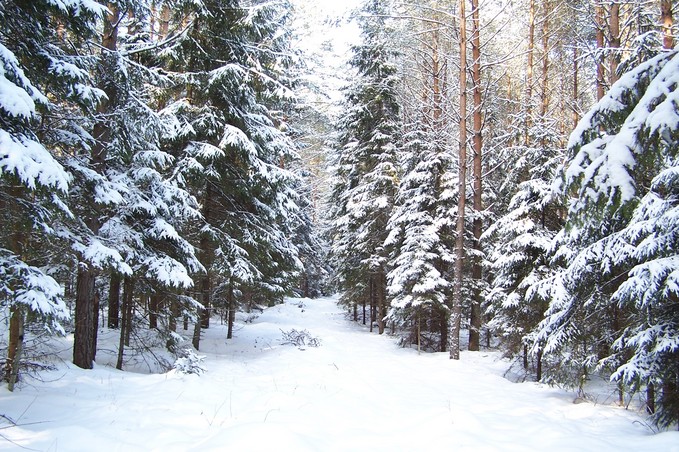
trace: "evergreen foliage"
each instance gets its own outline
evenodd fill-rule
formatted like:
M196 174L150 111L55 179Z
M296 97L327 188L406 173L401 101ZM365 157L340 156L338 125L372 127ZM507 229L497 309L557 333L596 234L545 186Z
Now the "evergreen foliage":
M567 227L559 238L560 251L556 256L564 260L565 266L550 282L551 302L538 334L548 352L587 343L574 358L584 367L609 367L616 371L612 378L632 385L651 384L663 388L657 404L656 421L665 426L677 421L676 388L677 375L676 354L679 347L676 316L675 248L676 228L673 212L677 200L673 189L676 170L676 137L679 124L676 96L677 52L665 52L623 75L610 91L583 119L572 135L569 145L570 158L563 171L561 191L569 199Z
M388 255L385 245L387 227L398 185L397 148L401 129L397 96L398 77L394 62L395 52L390 46L387 4L381 1L368 1L362 7L360 19L362 42L354 47L350 63L358 75L346 94L346 109L340 124L339 141L340 150L335 165L336 178L332 195L336 201L333 214L333 250L345 303L352 307L369 301L382 333L386 314L386 266Z

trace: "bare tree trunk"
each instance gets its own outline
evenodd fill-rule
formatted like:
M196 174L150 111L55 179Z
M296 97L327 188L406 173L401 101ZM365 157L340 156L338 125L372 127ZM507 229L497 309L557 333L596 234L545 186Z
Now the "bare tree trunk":
M10 307L9 335L7 349L7 358L5 364L5 377L8 383L8 389L11 393L18 378L21 355L23 347L24 336L25 309L22 305L15 302ZM21 212L13 213L14 207L13 203L8 203L2 202L0 207L4 211L10 211L10 213L16 220L11 227L13 229L8 235L8 244L12 253L19 257L23 256L26 238L23 232L21 222L23 222ZM16 189L10 189L10 194L18 198L22 195L14 190Z
M448 343L448 314L446 309L441 308L439 311L439 320L440 338L439 351L444 353L447 349Z
M13 304L10 309L9 341L8 344L7 359L5 365L5 374L8 384L8 391L13 392L15 384L18 378L20 361L23 348L24 336L24 330L25 314L23 306L19 304Z
M115 329L119 327L120 294L121 276L116 272L111 272L110 278L108 308L108 328Z
M473 64L472 65L473 93L473 182L474 189L473 196L473 206L475 214L473 222L474 248L478 255L481 251L480 238L482 233L483 225L481 215L483 209L482 194L482 118L481 71L479 0L472 0L472 35L471 39ZM482 264L480 258L475 255L472 264L472 277L474 284L471 303L469 340L468 349L472 351L480 351L480 333L482 320L481 313L481 300L482 296L480 287L482 278Z
M596 43L597 51L602 52L604 47L604 9L600 0L597 4L595 8L596 32ZM597 100L600 100L604 95L604 74L603 55L599 53L597 57L596 85L597 89Z
M376 282L376 292L378 304L377 309L378 321L378 330L379 334L383 334L385 330L386 304L386 285L385 280L386 278L384 273L381 269L375 274Z
M549 11L551 10L549 0L545 0L544 3L545 12L542 24L542 58L540 104L539 114L541 123L544 125L549 106L549 59ZM540 139L540 145L543 150L546 146L546 136L543 132Z
M369 277L369 289L370 311L370 321L369 332L373 332L374 323L376 316L375 312L374 279L371 274Z
M609 63L610 67L610 83L611 85L618 80L617 69L620 59L619 49L621 44L620 33L620 3L616 0L611 3L609 28L610 34L610 43L611 55Z
M92 369L95 356L96 342L95 332L98 327L96 318L95 297L95 270L87 263L81 261L78 265L78 270L76 286L75 317L73 358L73 364L84 369Z
M177 328L177 318L179 314L178 311L178 305L176 300L172 299L170 303L170 315L168 321L168 327L171 332L176 332Z
M158 311L162 301L162 296L159 292L155 292L150 295L149 302L149 329L158 329Z
M133 298L134 285L132 277L126 276L124 280L122 311L122 315L120 329L119 344L116 369L122 370L125 346L129 346L129 334L128 329L131 329L131 319L130 319L132 311L131 307Z
M197 350L199 350L200 343L201 327L201 322L199 317L194 324L194 329L192 339L192 343L193 347Z
M674 42L672 30L673 23L672 6L672 0L661 0L660 3L661 13L661 17L660 21L663 32L663 48L669 50L674 47Z
M227 306L228 312L227 325L227 339L231 339L233 336L233 325L235 321L235 314L236 310L235 305L234 294L232 281L229 281L229 287L227 293Z
M580 119L578 112L578 102L579 98L578 79L579 70L578 59L578 48L574 44L573 49L573 87L572 91L573 111L573 123L572 127L575 129Z
M134 292L134 280L130 277L125 279L129 280L129 287L125 287L124 300L124 311L125 319L124 317L125 346L130 346L131 331L133 324L133 318L134 306L133 302Z
M529 135L530 135L529 131L532 124L532 102L533 80L534 53L535 31L535 0L530 0L529 9L529 25L527 51L526 82L524 108L525 108L524 127L524 146L529 146L530 142Z
M655 388L652 382L648 384L646 390L646 410L647 414L651 415L655 413Z
M201 327L204 329L208 329L209 327L211 311L211 300L210 293L211 289L210 272L208 271L206 275L202 276L200 285L201 295L201 304L203 305L203 309L201 309L200 316Z
M463 278L464 242L465 205L466 193L466 174L467 158L466 153L467 129L466 125L467 99L466 85L467 81L467 56L466 9L465 0L460 0L460 31L459 36L460 58L460 102L459 147L459 171L458 178L459 194L456 229L456 251L457 257L455 267L455 280L450 322L449 346L450 358L458 360L460 356L460 335Z

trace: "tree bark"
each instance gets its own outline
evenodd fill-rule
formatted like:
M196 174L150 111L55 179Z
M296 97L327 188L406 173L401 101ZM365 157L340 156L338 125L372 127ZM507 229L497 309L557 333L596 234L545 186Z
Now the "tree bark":
M120 274L112 271L110 278L109 292L108 309L108 327L112 329L119 328L120 293L121 279Z
M201 327L201 322L199 317L194 324L194 329L192 339L192 343L193 347L197 350L199 350L200 343ZM199 314L200 316L200 311Z
M466 154L467 128L466 124L467 102L467 63L466 59L467 47L466 12L465 0L460 0L460 31L459 36L460 58L460 74L459 79L460 89L459 157L458 180L459 194L456 228L456 255L454 292L450 320L449 348L450 358L458 360L460 356L460 335L463 277L463 261L465 256L464 247L464 233L465 213L467 152Z
M646 393L646 410L647 414L651 415L655 413L655 389L654 384L651 382L647 384Z
M227 339L231 339L233 336L233 325L235 321L235 315L236 309L235 304L233 287L232 282L229 282L229 285L227 293L227 307L228 311L227 322Z
M535 0L530 0L529 9L529 24L527 50L526 83L525 91L524 118L524 146L529 146L530 142L530 128L532 124L532 101L534 61L535 24Z
M86 369L92 369L95 357L96 343L96 331L98 327L96 316L97 312L95 304L95 285L96 271L88 263L79 262L76 286L75 315L74 344L73 353L73 363L79 367Z
M617 69L620 59L619 49L621 45L620 30L620 3L617 1L612 1L610 9L610 20L609 24L610 38L610 42L609 46L611 50L611 55L609 63L610 67L610 86L618 80Z
M7 350L7 358L5 364L5 377L8 383L8 389L11 393L18 378L20 361L23 348L24 336L25 308L16 302L10 305L10 311L9 334ZM14 220L11 225L11 230L8 236L8 245L12 253L18 257L23 258L26 239L22 225L22 213L17 209L13 203L0 202L0 208L4 212L9 211ZM17 188L10 188L10 195L17 198L22 196L21 191ZM11 212L16 209L17 213Z
M482 321L481 310L481 298L482 262L478 256L481 252L480 238L482 234L483 225L481 215L483 210L482 193L482 118L481 71L479 0L472 0L472 34L471 41L473 62L472 66L473 96L473 181L474 188L473 197L473 206L475 215L473 221L474 248L476 252L472 264L472 277L474 285L471 303L469 340L468 349L472 351L480 351L480 334Z
M545 12L542 24L542 57L541 80L540 105L539 114L541 122L544 126L550 102L549 91L549 12L551 9L549 0L545 0L544 3ZM546 146L546 134L542 133L540 140L540 145L543 150Z
M579 98L578 79L579 72L578 55L578 48L574 44L573 49L573 82L572 91L573 113L573 123L572 127L575 129L580 119L578 111L578 102Z
M149 329L158 329L158 311L162 301L162 296L159 292L155 292L150 295L149 302Z
M597 51L602 52L604 48L604 10L600 0L595 7L596 37L596 43ZM600 100L604 95L604 72L603 55L600 52L597 57L596 84L597 100Z
M5 374L8 384L8 390L12 393L18 377L20 361L23 348L24 336L24 330L25 314L24 307L16 303L11 306L10 311L9 340L8 345L7 358L5 366Z
M385 330L386 304L386 276L383 270L380 269L375 275L376 281L377 306L378 324L378 333L383 334Z
M663 32L663 48L669 50L673 49L674 45L673 41L674 42L672 30L673 23L672 6L672 0L660 0L661 16L661 25Z
M128 328L130 328L131 324L129 317L131 315L131 311L130 307L132 303L133 281L131 277L127 276L124 278L123 289L123 300L121 312L122 314L120 329L119 344L116 369L122 370L124 354L124 350L126 346L129 346L129 341Z

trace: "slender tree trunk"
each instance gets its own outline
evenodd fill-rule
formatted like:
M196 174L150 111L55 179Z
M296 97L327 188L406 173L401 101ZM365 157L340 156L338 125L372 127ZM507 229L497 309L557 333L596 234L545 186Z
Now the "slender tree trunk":
M7 358L5 366L5 374L8 384L8 391L13 392L15 384L18 378L19 369L24 339L24 332L25 314L24 307L19 304L13 304L10 309L9 341L8 344Z
M228 312L227 325L227 339L231 339L233 336L233 326L235 319L235 311L236 313L235 304L233 287L232 280L229 283L227 294L227 306Z
M125 318L124 322L125 342L125 346L130 347L131 330L132 331L133 324L134 302L133 304L134 296L134 280L130 277L128 277L129 283L129 287L125 287L124 300L124 312Z
M602 52L604 48L604 29L605 25L604 14L604 9L601 3L601 0L599 0L595 8L596 34L596 43L597 51L600 52L597 56L596 86L597 96L597 100L600 100L604 95L604 71L603 56Z
M573 85L572 90L573 112L573 123L572 127L575 129L580 119L578 111L579 98L578 79L579 70L578 55L578 48L574 44L573 49Z
M10 307L9 335L7 349L7 358L5 364L5 377L8 383L8 390L12 393L18 377L21 357L23 348L25 321L25 307L15 302ZM16 213L12 212L15 208L13 203L0 202L3 212L9 211L11 216L17 220L11 226L12 230L8 235L8 244L12 253L21 258L24 253L26 238L22 226L22 216L18 209ZM21 194L18 189L10 189L10 194L20 199Z
M460 0L460 31L459 36L460 58L460 92L459 157L459 170L458 177L459 195L456 228L456 251L455 278L453 299L450 320L449 348L450 358L458 360L460 356L460 331L462 310L463 262L465 257L464 246L464 231L465 215L467 154L466 150L467 132L466 120L467 108L467 60L467 55L466 0Z
M621 45L620 32L620 5L619 0L615 0L611 3L610 12L610 20L609 24L610 38L610 43L611 55L609 63L610 65L610 83L611 85L618 80L617 69L620 59L619 49Z
M549 0L544 1L545 12L542 24L542 59L541 78L540 107L539 112L540 120L544 127L549 105L550 98L549 95L549 32L549 11L552 9ZM543 150L546 146L546 134L542 133L540 140L540 145Z
M202 277L200 281L201 299L201 303L203 306L203 310L202 308L199 316L201 324L201 329L208 329L209 327L211 311L211 301L210 292L211 288L210 273L208 270L207 274Z
M477 255L481 253L480 239L483 227L481 214L483 210L482 193L482 120L481 69L479 0L472 0L472 35L471 39L473 64L472 65L473 93L473 179L474 190L473 197L474 218L473 222L474 248L476 252L472 264L472 277L474 284L471 303L469 340L468 349L472 351L480 351L480 334L482 321L481 310L481 300L482 262Z
M134 284L133 279L129 276L124 277L123 290L122 316L121 320L118 353L116 367L117 370L122 370L125 346L129 346L129 335L128 331L131 327L131 308L133 297Z
M526 77L525 100L524 109L525 107L524 128L524 146L530 146L530 128L532 125L532 101L534 61L535 24L535 0L530 0L529 7L529 27L528 32L527 55Z
M383 270L382 272L381 268L375 276L376 278L376 289L378 301L378 308L377 306L378 318L377 320L378 324L378 330L379 334L383 334L385 330L386 304L386 283L385 281L386 277Z
M149 302L149 329L158 329L158 311L162 301L162 296L159 292L155 292L150 295Z
M370 323L369 332L373 332L374 321L376 317L375 312L374 280L373 276L371 274L369 277L369 289L370 311Z
M654 385L651 381L647 386L646 391L646 410L647 414L651 415L655 413L655 389Z
M115 329L119 327L120 294L121 278L117 272L112 272L110 276L108 311L108 328Z
M366 325L367 315L366 310L367 306L366 305L366 301L365 297L362 297L362 324L365 325Z
M447 349L448 343L448 314L446 309L440 308L439 311L439 320L440 338L439 351L444 353Z
M201 323L200 318L198 318L194 325L194 329L192 339L192 343L193 347L197 350L199 350L200 343L201 327Z
M542 348L539 348L536 355L536 381L539 382L542 380L542 361L543 353Z
M176 332L177 328L177 318L179 314L178 304L176 300L172 299L170 303L170 313L168 321L168 327L171 332Z
M668 50L673 49L674 45L674 40L672 30L673 23L672 6L672 0L661 0L660 3L661 13L661 17L660 21L663 32L663 48Z
M201 302L203 306L199 318L203 329L209 328L211 309L211 299L210 295L211 287L211 269L214 251L212 241L209 236L203 234L200 240L200 260L207 272L202 276L200 284ZM212 222L213 212L213 199L211 183L208 179L205 189L205 196L203 210L203 216L208 223Z

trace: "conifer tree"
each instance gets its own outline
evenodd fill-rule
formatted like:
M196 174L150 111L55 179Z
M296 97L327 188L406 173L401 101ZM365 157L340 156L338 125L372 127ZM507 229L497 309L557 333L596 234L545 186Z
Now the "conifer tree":
M662 53L623 75L606 96L582 119L569 142L570 157L563 172L561 193L569 199L567 224L559 242L566 268L549 281L551 301L537 338L545 343L545 352L553 353L565 348L580 348L579 353L570 355L584 368L612 369L614 380L634 386L643 384L661 389L655 419L661 425L668 425L678 419L676 350L679 339L676 312L676 260L673 255L676 244L676 195L674 187L676 168L678 111L674 100L677 83L677 52Z
M345 303L355 306L366 296L372 309L371 315L378 323L379 333L384 332L386 311L386 270L387 252L384 246L387 224L392 208L398 184L398 174L396 154L400 124L397 88L398 79L394 59L395 54L390 41L387 3L379 0L371 0L364 3L358 18L361 29L362 42L353 48L351 64L357 73L356 80L348 90L346 111L341 124L337 165L337 179L333 195L339 204L333 215L335 236L334 251L345 291Z
M413 131L404 136L403 161L404 174L400 183L395 207L388 224L390 234L385 243L393 252L389 264L390 270L387 276L391 301L389 319L416 329L417 344L421 344L422 326L439 333L440 339L437 350L446 351L449 307L452 290L452 268L455 260L454 245L454 218L456 186L452 156L440 143L432 130L422 123L413 125Z
M291 211L296 210L293 174L284 168L286 162L295 157L294 146L285 133L282 120L276 112L290 94L284 70L292 54L287 54L288 36L283 27L290 9L289 3L221 1L179 2L177 13L190 19L187 31L179 34L164 54L169 69L175 71L176 86L172 102L162 111L169 124L166 146L183 161L181 167L201 205L204 224L193 231L199 242L201 262L208 272L200 280L198 301L203 305L202 327L208 327L212 292L218 288L230 294L241 293L243 297L256 296L258 302L274 303L288 290L300 264L295 246L289 240ZM197 323L194 345L198 346L201 325Z
M103 96L102 92L93 88L88 70L92 61L65 42L71 38L76 45L94 34L95 17L103 13L103 8L94 2L82 0L53 1L40 0L31 2L7 1L0 6L0 130L0 223L3 232L0 244L0 295L11 316L6 374L11 390L17 377L26 315L29 311L49 326L51 321L68 317L62 289L46 272L49 236L56 242L57 218L73 216L64 200L72 178L60 160L72 149L81 149L88 146L89 137L83 128L83 112L90 111ZM38 247L43 247L39 255L35 253Z

